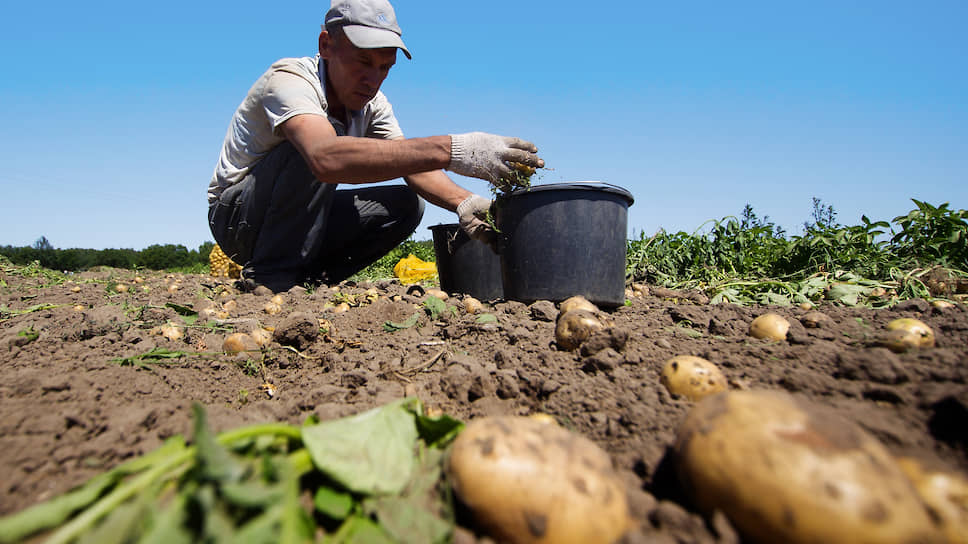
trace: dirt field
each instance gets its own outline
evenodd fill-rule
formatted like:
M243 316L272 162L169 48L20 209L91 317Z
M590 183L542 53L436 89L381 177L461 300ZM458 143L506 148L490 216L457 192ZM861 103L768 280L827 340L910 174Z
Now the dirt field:
M633 514L641 526L626 537L629 542L735 542L739 539L727 522L705 522L682 496L665 462L677 428L693 403L670 395L658 381L664 360L679 354L697 355L719 364L733 388L777 388L833 408L880 439L892 452L968 474L968 310L962 305L939 311L924 301L908 301L888 310L819 306L832 321L819 328L804 328L798 319L805 311L793 308L770 308L793 322L788 341L772 343L748 337L749 322L769 308L703 304L701 297L655 289L610 313L616 327L628 333L627 342L589 356L557 349L554 342L554 304L499 302L486 308L498 321L485 324L462 312L457 298L435 322L424 314L415 326L387 333L384 322L403 322L419 310L423 295L391 281L340 287L343 295L357 295L362 304L339 314L323 306L335 296L331 288L285 293L280 314L265 313L271 294L240 294L227 283L200 275L145 274L138 284L133 271L103 270L75 275L61 285L43 286L43 277L6 276L0 299L5 311L0 329L0 515L9 514L65 491L125 459L150 451L174 433L190 436L192 401L204 403L215 431L266 421L301 422L313 412L325 420L356 413L405 396L417 396L427 405L465 421L482 415L545 413L604 447L625 479ZM899 354L872 345L887 322L903 315L927 322L937 334L937 347ZM300 352L272 343L262 366L259 356L219 354L227 329L246 330L259 325L272 327ZM182 323L181 307L221 310L230 300L227 319L196 322L181 340L166 340L155 328L166 323ZM137 358L157 347L193 353L181 358L154 360ZM312 319L330 320L329 333L316 335ZM381 297L368 303L361 293L374 286ZM459 530L458 540L475 542L471 528ZM262 387L267 382L276 388L272 399Z

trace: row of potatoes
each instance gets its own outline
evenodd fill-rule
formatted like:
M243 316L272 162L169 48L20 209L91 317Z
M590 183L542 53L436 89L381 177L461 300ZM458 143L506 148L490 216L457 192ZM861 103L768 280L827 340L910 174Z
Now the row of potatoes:
M672 452L681 487L704 515L722 512L749 543L936 543L968 544L968 481L961 475L929 468L911 458L895 458L875 437L833 411L778 390L728 390L727 380L713 363L697 357L679 356L665 362L660 381L670 392L696 403L678 429ZM623 484L605 451L589 440L559 426L549 416L504 416L473 419L455 441L446 469L455 492L481 526L500 541L515 544L560 543L616 543L632 526ZM556 327L556 342L561 349L575 349L594 332L609 326L608 317L586 300L576 297L561 304ZM933 334L925 324L911 320L890 323L886 339L907 349L934 345ZM773 314L754 322L750 334L758 338L784 338L789 325Z

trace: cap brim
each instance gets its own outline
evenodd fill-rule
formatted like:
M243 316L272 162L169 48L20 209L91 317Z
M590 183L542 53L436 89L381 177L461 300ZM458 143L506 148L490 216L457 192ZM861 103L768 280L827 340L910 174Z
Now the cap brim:
M352 44L357 47L366 49L392 47L402 50L409 60L412 58L410 53L404 44L401 37L393 31L365 26L359 25L347 25L342 27L345 34Z

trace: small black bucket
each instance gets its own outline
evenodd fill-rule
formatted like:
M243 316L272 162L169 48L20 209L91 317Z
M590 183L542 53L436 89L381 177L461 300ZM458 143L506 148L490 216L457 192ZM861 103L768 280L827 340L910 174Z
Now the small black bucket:
M489 301L503 298L500 257L485 244L471 238L455 224L442 224L429 227L432 232L437 267L441 289L448 293L460 293L467 294L483 301Z
M614 307L624 303L627 242L627 211L634 200L630 192L620 187L599 182L577 182L542 185L520 189L499 197L497 202L496 223L501 232L499 242L505 299L529 303L539 300L558 302L575 295L581 295L599 306Z

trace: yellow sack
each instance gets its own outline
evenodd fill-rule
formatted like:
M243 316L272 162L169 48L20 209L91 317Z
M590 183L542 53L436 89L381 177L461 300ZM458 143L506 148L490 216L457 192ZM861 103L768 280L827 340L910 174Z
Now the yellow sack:
M433 277L438 273L435 262L426 262L418 258L411 253L407 257L402 259L394 266L393 271L395 277L399 278L402 284L409 284Z

